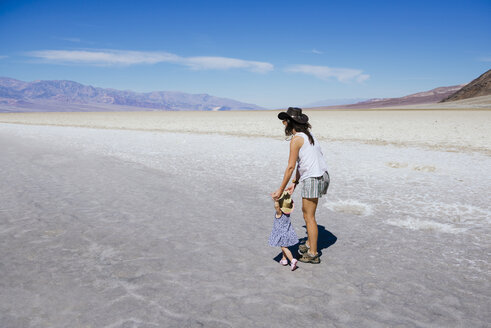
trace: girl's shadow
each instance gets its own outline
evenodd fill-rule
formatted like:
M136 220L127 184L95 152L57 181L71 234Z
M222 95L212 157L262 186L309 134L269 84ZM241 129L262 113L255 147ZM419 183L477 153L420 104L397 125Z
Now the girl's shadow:
M322 250L328 248L337 242L337 237L329 231L325 229L325 227L321 225L318 225L318 244L317 246L319 255L322 255ZM294 257L298 259L300 256L298 251L298 247L300 243L305 243L308 237L304 237L299 239L299 243L293 246L289 247ZM283 256L281 251L277 256L273 258L275 261L279 262ZM305 224L303 227L306 228Z

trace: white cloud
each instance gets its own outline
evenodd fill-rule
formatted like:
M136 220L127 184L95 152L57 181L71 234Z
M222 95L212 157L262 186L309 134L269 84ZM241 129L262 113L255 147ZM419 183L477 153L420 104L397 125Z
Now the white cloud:
M266 62L251 61L233 58L221 57L182 57L171 53L163 52L150 52L115 50L42 50L29 52L28 55L37 58L50 62L59 63L69 63L95 65L103 66L118 65L154 64L163 62L183 65L192 69L201 70L214 69L218 70L237 69L244 69L255 72L264 73L273 70L273 65Z
M369 79L370 77L370 75L366 74L360 74L360 75L356 77L356 81L360 83L365 81Z
M58 38L58 39L71 42L80 43L81 41L81 39L80 38L66 37L62 37Z
M0 59L4 59L9 57L5 55L0 55Z
M98 51L76 50L42 50L29 52L28 55L51 62L66 63L88 64L97 65L122 65L145 64L154 64L160 62L170 62L178 60L178 56L162 52L145 52L131 51L109 50Z
M341 82L346 82L355 81L360 83L367 80L370 76L367 74L363 74L362 70L346 68L333 68L325 66L301 65L295 65L287 68L286 71L291 72L301 73L314 76L320 79L325 80L329 80L334 78Z
M82 38L74 37L66 37L52 36L53 39L60 40L64 41L69 42L80 44L93 44L95 43L90 41L84 40L80 39Z
M310 50L301 50L302 53L314 54L319 55L324 54L324 52L316 49L317 48L314 48Z
M221 57L190 57L188 58L182 58L181 62L185 65L193 69L223 69L240 68L249 70L254 72L263 73L273 70L274 66L270 63L254 61L249 61L240 59Z

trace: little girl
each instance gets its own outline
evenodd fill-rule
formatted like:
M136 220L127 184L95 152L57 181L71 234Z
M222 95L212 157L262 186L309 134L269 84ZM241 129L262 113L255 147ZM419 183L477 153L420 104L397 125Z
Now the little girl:
M283 266L288 265L287 257L290 261L291 265L291 270L294 271L297 267L297 259L294 259L291 252L288 247L298 243L298 238L291 224L290 218L290 214L293 210L293 201L290 194L287 192L283 192L282 196L278 200L274 202L276 212L272 231L269 240L269 245L275 247L281 247L283 256L280 262Z

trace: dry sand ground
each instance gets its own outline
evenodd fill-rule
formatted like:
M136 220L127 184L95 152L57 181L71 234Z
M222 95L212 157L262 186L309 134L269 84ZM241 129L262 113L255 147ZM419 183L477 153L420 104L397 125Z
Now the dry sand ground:
M491 110L462 110L384 110L312 111L308 112L314 125L314 132L319 140L340 141L351 141L380 144L390 144L408 146L421 146L445 150L474 151L489 152L491 148L490 140ZM123 112L109 113L105 112L91 113L18 113L0 114L0 122L11 123L88 127L110 129L125 129L170 132L215 133L240 136L279 137L275 111L250 112L246 111L236 112Z
M319 212L321 265L302 264L294 273L276 263L278 250L267 246L274 211L269 196L281 180L289 147L281 135L281 125L272 112L188 113L92 113L0 114L0 120L25 124L0 124L0 259L0 327L466 327L487 327L491 321L490 224L491 111L375 111L367 112L309 112L329 165L332 181L327 198L320 199ZM299 209L293 215L293 225L300 237L306 236ZM105 129L33 125L29 124L73 125Z

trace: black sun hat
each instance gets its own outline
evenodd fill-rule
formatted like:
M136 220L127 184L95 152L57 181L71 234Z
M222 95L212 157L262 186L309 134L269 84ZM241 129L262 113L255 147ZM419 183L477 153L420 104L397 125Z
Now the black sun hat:
M278 114L278 118L281 120L285 120L289 118L290 119L298 123L303 124L307 123L308 121L308 116L304 114L302 114L302 110L301 108L293 107L289 107L286 112L282 112Z

